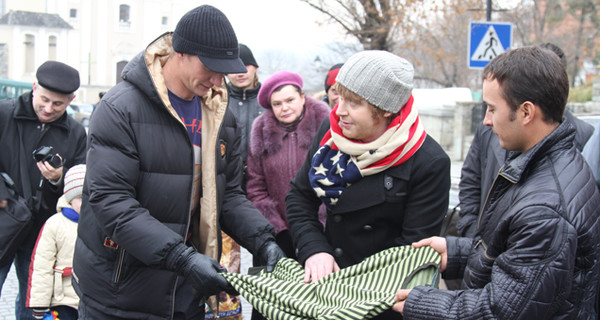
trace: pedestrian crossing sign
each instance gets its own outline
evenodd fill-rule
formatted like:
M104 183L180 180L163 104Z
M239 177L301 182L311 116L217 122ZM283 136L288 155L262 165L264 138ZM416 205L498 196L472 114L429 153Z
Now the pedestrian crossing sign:
M496 56L510 49L512 42L512 26L510 23L472 22L471 21L469 31L469 47L468 62L469 68L483 68Z

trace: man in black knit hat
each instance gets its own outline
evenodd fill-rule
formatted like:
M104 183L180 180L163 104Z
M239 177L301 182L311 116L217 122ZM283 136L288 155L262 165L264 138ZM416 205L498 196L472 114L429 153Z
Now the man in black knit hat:
M205 301L213 311L218 311L216 300L211 297L222 292L234 293L221 273L227 271L218 263L221 252L221 230L264 261L269 272L284 254L274 241L273 228L245 197L241 188L242 174L239 146L240 134L234 115L227 109L227 94L224 83L224 74L243 73L247 71L239 56L239 46L231 24L221 11L209 5L204 5L187 12L178 23L174 32L167 32L149 44L147 48L127 64L122 73L123 80L104 95L89 130L89 159L73 267L74 286L80 297L79 314L81 319L204 319Z
M240 58L246 67L247 71L246 73L227 74L227 88L229 96L228 108L234 113L241 131L240 153L243 163L245 172L248 150L248 143L250 138L253 120L260 115L264 109L259 104L257 98L261 84L257 74L259 66L256 61L251 50L245 44L240 44ZM243 185L245 191L245 174Z

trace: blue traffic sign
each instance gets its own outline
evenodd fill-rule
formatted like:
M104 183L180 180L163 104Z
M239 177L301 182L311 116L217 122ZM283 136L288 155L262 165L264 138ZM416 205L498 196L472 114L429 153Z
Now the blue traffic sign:
M469 68L483 68L496 56L510 49L512 42L512 26L510 23L472 22L471 21L469 31L469 43L468 62Z

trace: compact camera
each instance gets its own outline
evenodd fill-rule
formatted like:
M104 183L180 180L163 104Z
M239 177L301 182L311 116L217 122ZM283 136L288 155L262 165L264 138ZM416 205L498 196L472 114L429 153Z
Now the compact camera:
M33 151L33 158L34 158L36 162L42 161L42 162L46 161L50 163L54 168L58 168L62 166L62 161L60 157L55 154L53 148L50 146L43 146Z

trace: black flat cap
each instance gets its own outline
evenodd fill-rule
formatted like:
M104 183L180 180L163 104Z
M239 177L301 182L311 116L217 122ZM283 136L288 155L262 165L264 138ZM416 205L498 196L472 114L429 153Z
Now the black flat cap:
M36 73L36 77L39 85L51 91L63 94L70 94L76 91L80 85L80 81L79 72L75 69L63 63L55 61L47 61L38 68Z

